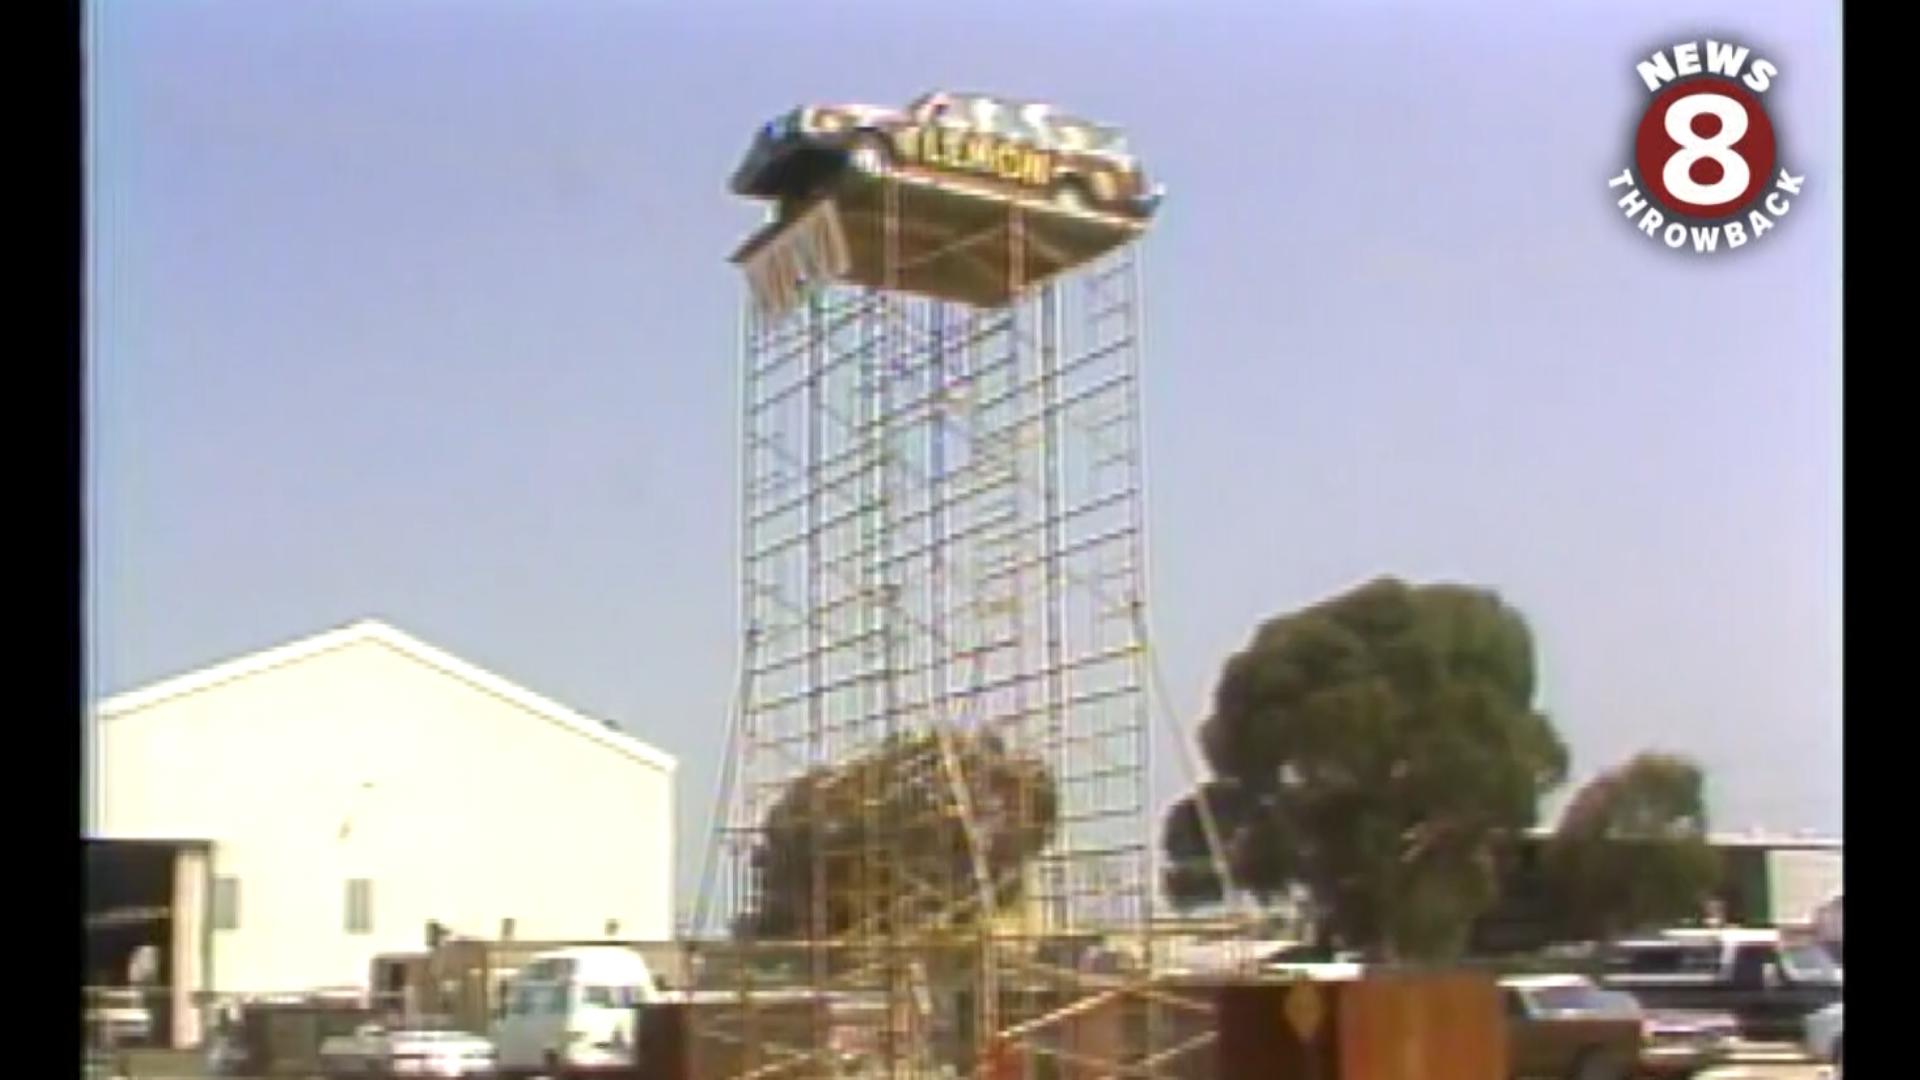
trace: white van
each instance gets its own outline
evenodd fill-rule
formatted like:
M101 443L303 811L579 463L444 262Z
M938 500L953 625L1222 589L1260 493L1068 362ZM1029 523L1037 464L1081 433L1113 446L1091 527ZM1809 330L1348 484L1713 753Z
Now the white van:
M500 1074L513 1077L544 1076L557 1078L610 1070L629 1070L637 1064L639 1007L662 999L652 972L639 952L620 946L583 946L540 953L506 985L497 1009L493 1034Z

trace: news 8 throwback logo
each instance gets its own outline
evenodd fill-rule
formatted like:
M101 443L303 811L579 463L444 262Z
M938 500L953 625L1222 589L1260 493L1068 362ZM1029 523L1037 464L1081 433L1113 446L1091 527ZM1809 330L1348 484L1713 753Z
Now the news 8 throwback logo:
M1701 255L1737 249L1761 239L1787 215L1806 178L1792 174L1779 163L1777 133L1763 101L1779 74L1777 66L1742 46L1707 40L1674 45L1637 64L1636 71L1651 96L1634 133L1631 165L1607 181L1627 219L1645 236L1675 250L1689 248Z

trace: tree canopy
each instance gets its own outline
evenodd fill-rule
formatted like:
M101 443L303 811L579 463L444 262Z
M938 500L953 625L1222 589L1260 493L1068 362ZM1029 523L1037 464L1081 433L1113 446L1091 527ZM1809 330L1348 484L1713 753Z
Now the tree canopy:
M903 923L966 923L980 916L979 868L990 876L989 901L997 910L1021 897L1024 866L1051 841L1059 815L1057 786L1043 761L1012 750L994 733L948 729L900 736L849 762L812 769L795 780L765 815L753 858L757 904L735 924L736 935L765 939L835 936L861 924L873 930Z
M1222 898L1227 890L1210 859L1201 803L1216 819L1231 885L1267 902L1301 889L1323 933L1344 944L1390 958L1445 957L1463 949L1468 927L1497 898L1499 846L1536 821L1539 798L1564 780L1568 754L1547 716L1537 709L1532 635L1522 616L1489 591L1458 585L1413 586L1385 577L1260 626L1249 644L1225 664L1200 738L1213 778L1169 810L1162 841L1169 861L1164 884L1176 905L1191 906Z
M1567 933L1595 939L1653 927L1699 915L1719 880L1719 861L1709 842L1703 774L1697 764L1681 756L1646 752L1586 783L1569 802L1547 848L1544 866L1556 907L1565 916Z

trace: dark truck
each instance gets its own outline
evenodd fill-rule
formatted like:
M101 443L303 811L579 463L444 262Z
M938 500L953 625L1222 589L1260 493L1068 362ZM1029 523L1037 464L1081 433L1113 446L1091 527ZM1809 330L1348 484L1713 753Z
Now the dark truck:
M1758 1041L1798 1041L1806 1016L1842 999L1842 976L1827 952L1811 940L1803 941L1766 929L1672 930L1656 936L1617 941L1604 948L1601 957L1602 985L1630 993L1648 1009L1710 1010L1735 1016L1743 1038Z

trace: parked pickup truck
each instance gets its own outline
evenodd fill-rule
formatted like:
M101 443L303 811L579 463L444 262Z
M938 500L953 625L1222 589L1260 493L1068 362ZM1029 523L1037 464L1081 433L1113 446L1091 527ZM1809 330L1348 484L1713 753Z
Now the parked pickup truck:
M490 1077L497 1071L493 1044L484 1037L430 1022L391 1028L376 1023L362 1024L350 1034L324 1039L319 1049L321 1073L331 1080L352 1080L411 1077L456 1078Z
M1763 1041L1797 1041L1807 1016L1841 999L1842 979L1830 956L1816 942L1798 940L1767 929L1672 930L1656 936L1619 941L1608 946L1602 953L1602 982L1607 987L1629 992L1650 1010L1705 1010L1732 1014L1737 1020L1744 1038Z

